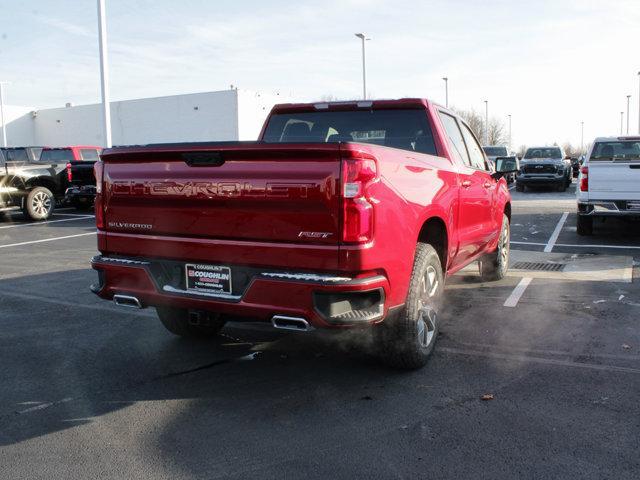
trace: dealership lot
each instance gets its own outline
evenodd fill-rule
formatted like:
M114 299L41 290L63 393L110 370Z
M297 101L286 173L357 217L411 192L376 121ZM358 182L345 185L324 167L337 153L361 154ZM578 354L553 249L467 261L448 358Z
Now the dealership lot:
M449 281L441 335L433 357L424 369L407 373L382 367L369 352L367 336L352 334L284 334L263 326L231 325L214 344L173 338L149 310L126 310L98 299L87 290L96 277L87 262L95 253L93 218L68 209L59 210L49 222L29 225L13 214L0 221L0 423L0 478L441 478L635 478L640 464L640 405L636 399L640 386L640 291L637 280L640 257L640 227L615 221L597 227L593 237L577 237L575 226L575 186L569 192L513 192L512 245L515 261L559 262L577 274L569 279L554 272L515 270L503 281L482 284L473 269L464 270Z

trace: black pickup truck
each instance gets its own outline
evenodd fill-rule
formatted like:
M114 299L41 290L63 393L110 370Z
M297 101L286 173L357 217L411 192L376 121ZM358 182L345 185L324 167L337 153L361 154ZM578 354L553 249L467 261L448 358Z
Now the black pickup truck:
M33 220L46 220L51 216L57 203L62 203L69 188L73 186L71 167L76 163L84 162L92 175L93 163L90 158L98 156L99 147L68 147L64 148L44 148L38 160L33 160L24 157L20 160L11 160L7 157L14 158L8 152L0 151L0 211L14 210L21 209L26 217Z

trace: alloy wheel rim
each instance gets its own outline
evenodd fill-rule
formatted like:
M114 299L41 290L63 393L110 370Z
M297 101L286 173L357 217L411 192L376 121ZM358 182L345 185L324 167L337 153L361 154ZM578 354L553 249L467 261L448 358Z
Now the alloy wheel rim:
M432 305L432 299L437 293L440 284L437 273L434 267L428 266L424 276L422 277L420 285L420 291L418 303L418 309L417 332L418 340L421 346L426 347L430 345L434 339L437 320L437 315L435 310Z
M500 259L502 265L506 265L508 261L509 256L510 244L509 225L507 224L503 230L500 240Z
M46 216L50 212L52 205L51 198L43 192L37 192L34 196L32 200L32 207L36 214L42 216Z

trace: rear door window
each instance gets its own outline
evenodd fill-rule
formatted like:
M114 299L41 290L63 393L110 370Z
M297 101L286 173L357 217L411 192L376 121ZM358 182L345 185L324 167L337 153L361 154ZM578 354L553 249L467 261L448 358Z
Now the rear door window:
M458 159L458 163L471 167L472 165L465 144L464 140L457 121L453 116L443 112L439 112L439 116L445 129L452 152Z
M80 149L80 155L82 160L95 161L99 160L99 154L98 150L94 149Z
M40 162L67 162L75 160L71 149L53 149L51 150L43 150L40 157Z
M486 165L485 158L482 149L475 138L471 131L464 123L460 122L461 127L463 135L468 151L472 167L481 170L487 170Z

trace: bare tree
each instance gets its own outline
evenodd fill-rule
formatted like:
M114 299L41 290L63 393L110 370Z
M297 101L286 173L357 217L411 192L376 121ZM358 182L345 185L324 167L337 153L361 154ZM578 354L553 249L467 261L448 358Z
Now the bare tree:
M528 147L525 145L521 145L518 150L517 152L517 156L520 158L524 157L525 154Z
M454 110L467 124L475 134L482 144L485 138L485 125L484 116L472 109L470 110L455 109ZM508 143L508 140L504 122L500 119L493 117L489 119L488 136L489 145L503 145Z

